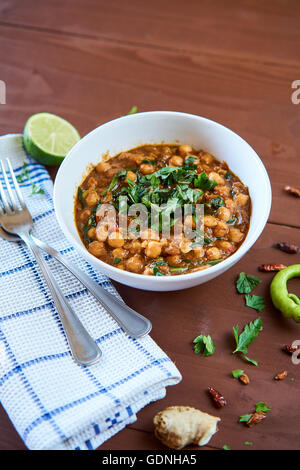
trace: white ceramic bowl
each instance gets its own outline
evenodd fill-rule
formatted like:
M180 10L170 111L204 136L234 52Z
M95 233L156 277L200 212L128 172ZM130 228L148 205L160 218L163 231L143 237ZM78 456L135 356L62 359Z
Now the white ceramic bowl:
M56 215L59 223L65 235L82 256L94 267L120 283L142 289L156 291L168 291L188 288L208 281L218 276L234 265L251 247L259 237L264 228L268 218L271 206L271 187L267 172L262 162L256 153L245 140L224 126L205 118L194 115L176 112L164 111L156 111L124 116L100 126L87 135L74 146L62 163L55 180L54 197ZM88 252L82 242L77 231L74 220L74 197L88 165L98 163L107 152L112 156L144 144L161 144L159 143L175 144L189 143L196 148L203 149L215 155L217 159L226 161L233 172L248 186L252 203L252 212L249 232L241 247L230 257L209 269L189 274L160 277L142 275L120 270L99 260Z

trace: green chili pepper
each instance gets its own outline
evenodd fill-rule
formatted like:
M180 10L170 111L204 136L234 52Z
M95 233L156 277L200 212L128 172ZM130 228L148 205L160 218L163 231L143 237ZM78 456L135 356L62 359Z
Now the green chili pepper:
M273 279L270 288L270 292L273 304L276 308L280 310L284 317L291 318L300 323L300 299L294 294L290 294L287 289L287 281L292 278L296 277L300 277L300 264L296 264L288 267L278 272Z

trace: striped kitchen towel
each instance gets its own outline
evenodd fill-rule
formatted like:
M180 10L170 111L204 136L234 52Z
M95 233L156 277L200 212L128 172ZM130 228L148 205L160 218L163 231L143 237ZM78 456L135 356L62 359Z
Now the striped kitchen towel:
M15 243L0 239L0 384L1 402L21 437L29 449L94 449L123 428L136 420L136 413L147 404L165 396L166 386L178 383L181 379L180 373L172 362L149 336L138 341L126 335L93 297L63 268L49 256L44 256L68 300L93 338L97 341L103 353L102 359L98 364L87 367L77 365L71 356L63 329L46 284L35 261L24 244L20 242ZM0 159L10 158L17 175L22 175L24 161L28 172L21 184L22 191L34 220L34 234L51 245L114 295L118 295L108 278L95 269L79 256L63 235L55 218L52 196L52 182L45 168L26 155L20 135L8 135L0 138ZM34 184L43 191L30 197Z

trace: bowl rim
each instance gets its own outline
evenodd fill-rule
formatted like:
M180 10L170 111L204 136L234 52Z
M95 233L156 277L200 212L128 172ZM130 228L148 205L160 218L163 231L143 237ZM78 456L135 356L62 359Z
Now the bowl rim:
M76 143L68 153L60 166L55 179L53 196L54 200L54 207L57 220L64 234L80 253L92 264L98 264L100 272L103 265L104 271L111 271L119 275L118 277L122 276L138 280L148 280L155 283L171 284L177 280L192 280L206 276L208 272L214 274L215 277L225 271L238 261L254 244L262 232L267 222L270 213L272 201L272 192L270 180L264 164L256 152L245 139L224 125L205 117L188 113L173 111L161 111L150 111L122 116L114 119L98 126L87 134L80 140ZM264 216L260 220L250 237L248 232L246 238L235 253L219 263L209 268L191 273L181 274L174 276L152 276L123 271L103 261L89 253L85 246L74 238L63 218L60 213L57 195L57 189L63 169L71 158L73 153L80 147L84 145L86 140L98 132L100 128L108 127L116 121L127 120L135 120L145 116L154 115L161 116L162 114L195 119L209 123L213 127L224 130L233 136L237 136L251 151L256 162L260 168L265 181L266 196ZM74 220L76 231L77 228Z

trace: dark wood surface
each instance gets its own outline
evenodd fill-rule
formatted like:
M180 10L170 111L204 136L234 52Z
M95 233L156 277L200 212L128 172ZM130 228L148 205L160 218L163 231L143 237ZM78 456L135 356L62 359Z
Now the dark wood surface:
M7 84L7 105L0 105L0 133L21 132L27 117L36 112L50 111L69 119L83 135L98 125L126 113L135 105L142 111L162 109L184 111L209 117L229 127L246 139L260 155L270 175L273 191L273 205L269 221L263 234L247 255L227 273L202 286L172 293L153 293L116 285L128 305L149 316L153 324L152 336L175 362L184 377L181 383L168 389L166 398L150 405L141 411L136 422L105 443L100 449L164 449L153 435L152 419L155 413L167 406L176 404L191 405L221 417L219 431L205 449L221 448L226 443L233 449L243 449L245 440L253 442L252 449L299 449L300 366L293 365L289 357L280 350L283 345L300 338L300 325L283 319L271 304L268 291L272 274L259 273L263 281L254 293L266 297L267 309L261 313L264 329L251 348L251 356L259 361L259 367L250 366L231 354L233 347L232 325L243 325L257 317L257 313L244 305L243 297L235 293L234 280L240 271L257 274L257 266L266 262L299 263L299 255L288 255L272 247L277 241L291 241L300 245L300 200L287 195L283 190L285 184L300 186L300 106L291 103L291 83L300 77L299 61L300 41L300 3L296 0L232 0L150 1L92 0L38 1L1 0L0 7L0 77ZM238 423L238 415L250 412L257 401L265 401L273 408L266 420L251 430ZM0 409L0 449L25 449L24 445L4 412ZM216 351L213 357L202 358L193 354L191 342L200 333L211 333L216 344ZM229 405L219 411L214 408L205 390L212 385L225 395ZM231 369L243 368L251 378L250 385L244 386L231 377ZM289 371L288 379L277 383L272 377L284 368ZM289 282L289 289L299 293L299 282Z

